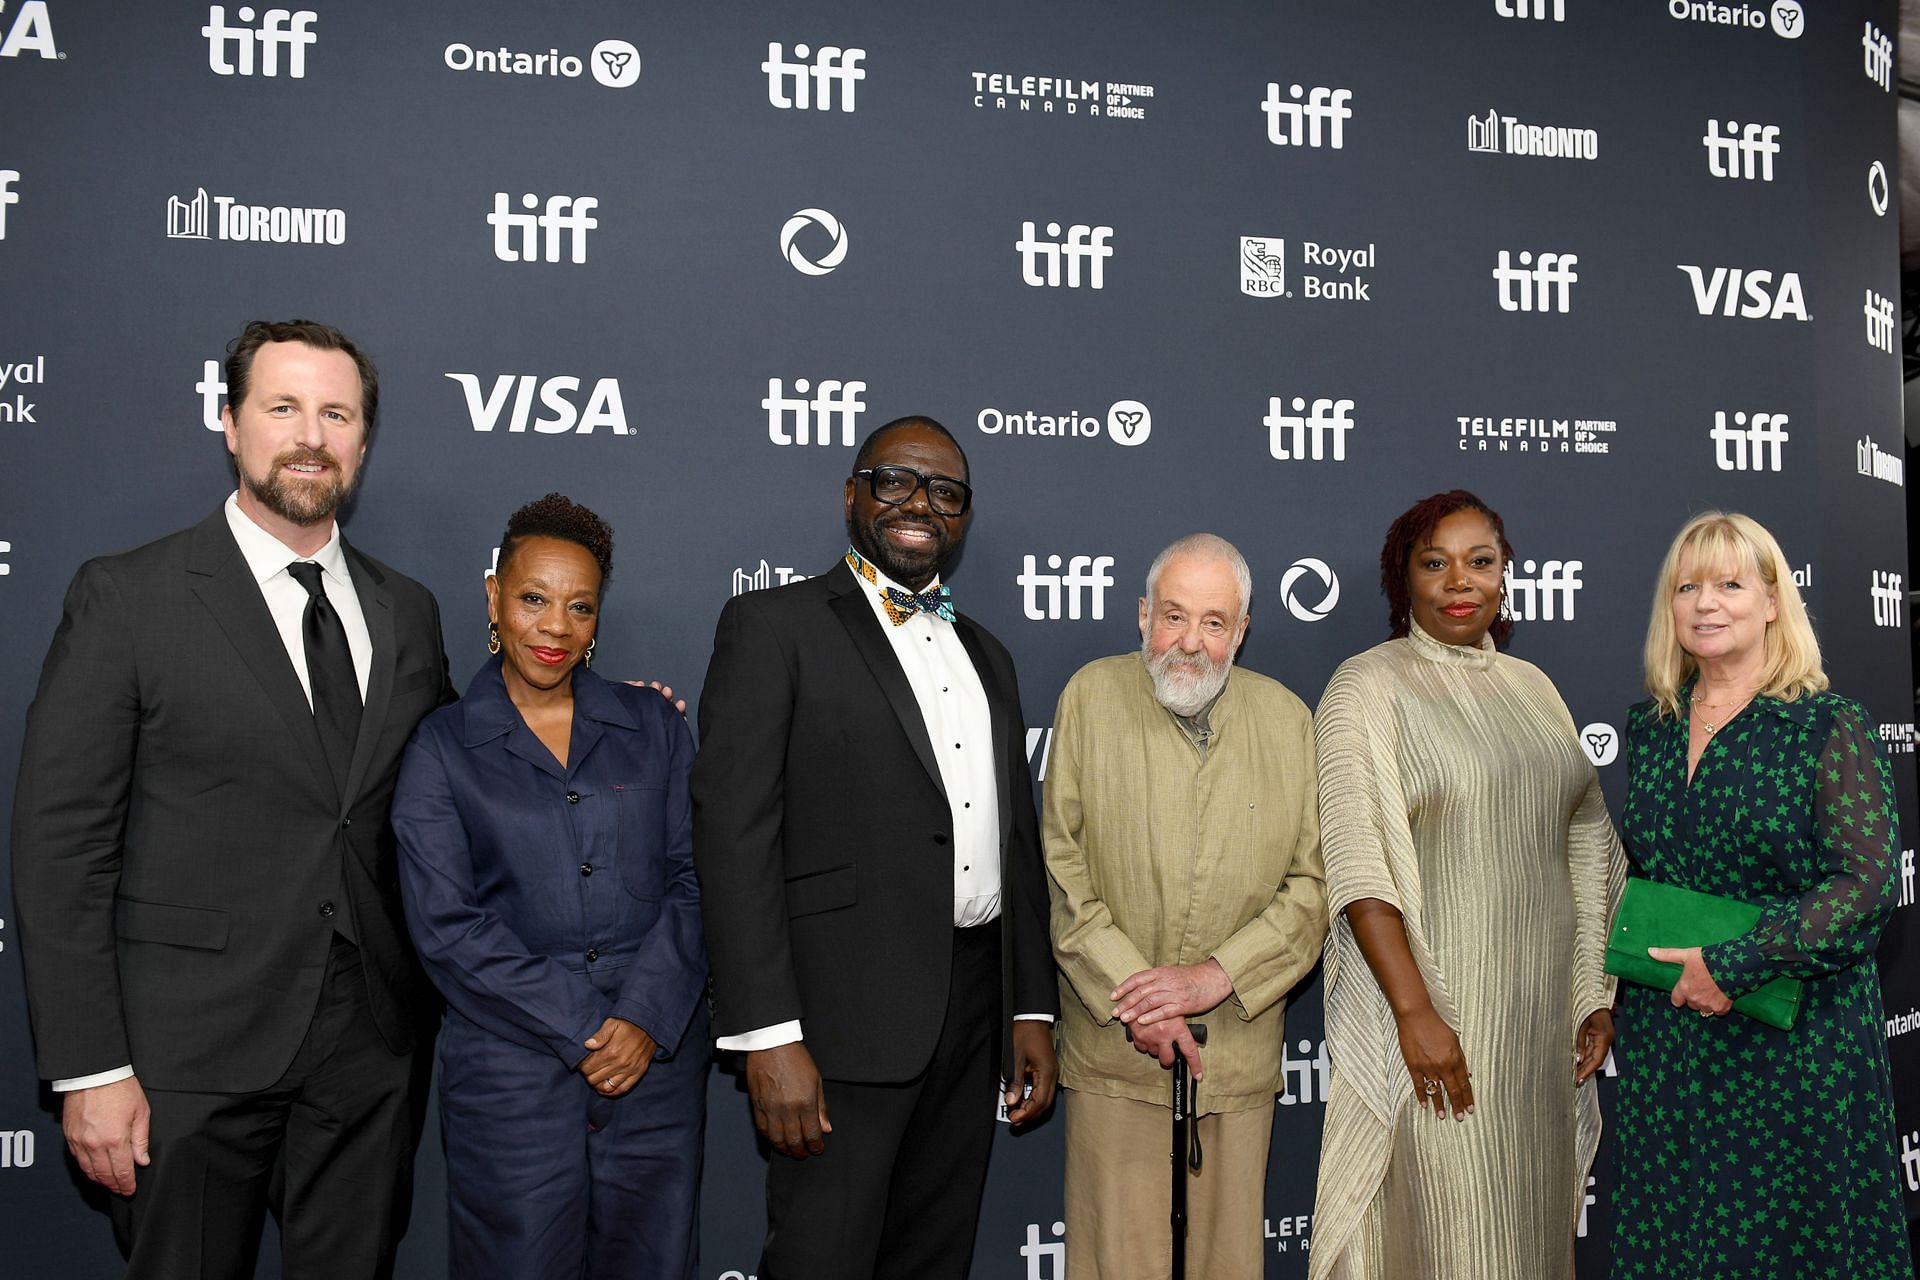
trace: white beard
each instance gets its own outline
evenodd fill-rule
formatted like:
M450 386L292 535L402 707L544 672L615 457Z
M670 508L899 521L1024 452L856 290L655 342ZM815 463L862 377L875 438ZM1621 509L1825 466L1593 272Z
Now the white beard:
M1216 664L1204 651L1190 655L1172 646L1156 656L1142 641L1142 658L1153 681L1156 700L1177 716L1190 717L1204 709L1223 689L1232 668L1231 658Z

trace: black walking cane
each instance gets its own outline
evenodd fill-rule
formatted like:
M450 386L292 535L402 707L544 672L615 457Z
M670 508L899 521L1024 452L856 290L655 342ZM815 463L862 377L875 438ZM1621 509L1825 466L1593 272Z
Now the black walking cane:
M1202 1152L1196 1115L1197 1085L1191 1075L1185 1056L1176 1049L1173 1066L1173 1105L1171 1167L1172 1184L1171 1191L1172 1280L1184 1280L1186 1271L1187 1185L1188 1169L1198 1174L1202 1163ZM1188 1029L1197 1045L1205 1046L1208 1031L1203 1024L1189 1023Z

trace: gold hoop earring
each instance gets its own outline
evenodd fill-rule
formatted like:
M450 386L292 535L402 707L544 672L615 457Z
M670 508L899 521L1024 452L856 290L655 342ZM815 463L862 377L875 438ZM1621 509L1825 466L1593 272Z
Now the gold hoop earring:
M497 625L490 621L488 625L488 634L487 649L490 654L498 654L502 647Z
M591 668L594 648L597 643L597 636L589 642L583 656L583 663L586 667Z

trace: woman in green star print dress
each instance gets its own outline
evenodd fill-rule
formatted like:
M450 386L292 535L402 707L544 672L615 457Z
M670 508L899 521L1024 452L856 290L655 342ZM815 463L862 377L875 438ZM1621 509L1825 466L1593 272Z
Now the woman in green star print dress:
M1685 966L1673 994L1622 984L1618 1040L1620 1160L1615 1187L1614 1280L1869 1280L1913 1276L1894 1152L1894 1123L1875 948L1897 898L1897 822L1890 774L1863 709L1827 690L1816 641L1776 540L1748 517L1709 512L1682 528L1663 564L1644 657L1651 701L1633 707L1628 726L1629 795L1619 828L1638 873L1652 880L1756 903L1764 913L1749 934L1705 948L1652 949L1653 956ZM1731 1011L1731 1001L1782 975L1805 981L1795 1028L1783 1032Z

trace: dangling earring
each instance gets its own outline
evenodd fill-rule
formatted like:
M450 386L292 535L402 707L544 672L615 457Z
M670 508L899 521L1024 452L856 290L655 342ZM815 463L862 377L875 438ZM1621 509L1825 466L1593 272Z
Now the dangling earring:
M1507 591L1503 585L1498 616L1501 621L1512 622L1513 618Z
M592 661L595 644L597 643L597 637L590 641L583 656L583 664L590 669Z
M498 654L502 647L497 625L490 621L488 625L488 634L487 649L490 654Z

